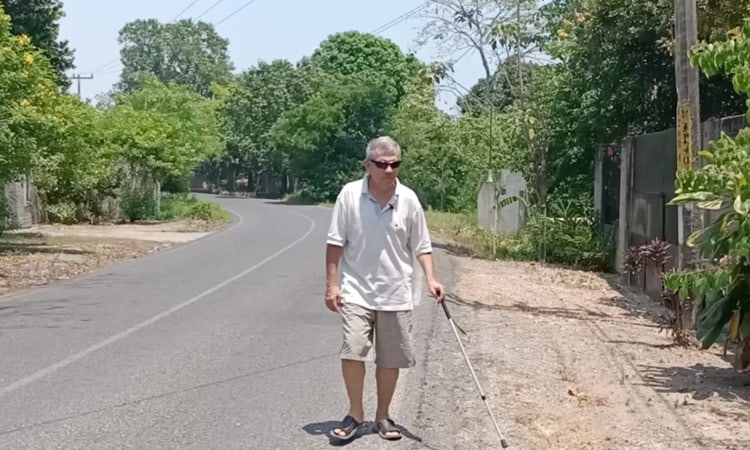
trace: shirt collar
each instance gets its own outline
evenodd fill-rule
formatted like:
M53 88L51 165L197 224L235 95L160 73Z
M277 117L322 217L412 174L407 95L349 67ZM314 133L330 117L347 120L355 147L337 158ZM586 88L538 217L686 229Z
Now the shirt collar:
M396 184L395 193L393 197L389 200L388 204L395 209L397 205L397 201L402 190L402 186L398 178L396 178ZM363 178L362 189L362 195L370 195L368 182L369 180L369 174L365 174Z

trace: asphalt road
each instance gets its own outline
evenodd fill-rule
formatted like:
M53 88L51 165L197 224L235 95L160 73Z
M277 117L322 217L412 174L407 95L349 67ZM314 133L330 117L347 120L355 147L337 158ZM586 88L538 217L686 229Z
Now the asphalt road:
M235 213L235 223L222 233L140 260L113 265L96 273L0 301L0 449L96 449L127 448L150 449L314 449L332 446L324 433L346 412L346 401L339 369L340 330L338 316L324 308L324 239L331 210L319 207L272 204L263 200L221 199L222 204ZM417 341L420 354L420 366L402 376L392 416L410 431L402 441L390 444L372 433L352 442L349 448L446 448L437 444L454 430L444 429L420 442L418 423L433 414L450 423L448 412L424 411L424 399L436 393L424 392L431 335L451 332L438 307L427 297L417 308ZM374 414L374 376L368 372L366 407Z

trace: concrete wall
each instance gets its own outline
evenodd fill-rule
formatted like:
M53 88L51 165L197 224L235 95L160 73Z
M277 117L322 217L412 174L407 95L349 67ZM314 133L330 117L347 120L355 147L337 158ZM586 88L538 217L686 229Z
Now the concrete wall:
M36 204L36 191L32 183L25 179L18 181L5 183L3 191L5 207L5 225L7 229L14 229L27 228L33 225L37 220L35 212Z
M501 234L517 234L523 225L526 212L523 202L511 201L505 206L499 205L508 198L515 197L526 198L526 181L520 173L502 170L497 179L491 173L481 185L477 200L478 223L481 228L495 231Z

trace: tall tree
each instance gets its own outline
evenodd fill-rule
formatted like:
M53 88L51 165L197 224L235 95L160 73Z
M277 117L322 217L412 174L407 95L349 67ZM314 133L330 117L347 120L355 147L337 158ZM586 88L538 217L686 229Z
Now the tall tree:
M139 82L140 88L129 93L117 93L114 106L105 113L105 130L117 153L134 168L144 169L161 182L170 176L179 177L186 176L202 162L219 153L223 147L218 113L214 100L205 99L185 86L181 86L174 83L162 83L152 75L147 75Z
M392 89L397 99L401 98L405 91L405 84L423 67L413 55L405 55L397 45L389 40L368 34L353 31L334 34L322 42L309 59L304 61L303 68L310 66L332 76L348 76L353 75L373 77L384 80L386 86Z
M122 46L121 55L123 67L119 89L129 91L138 87L140 76L144 73L151 73L163 82L173 82L190 88L204 97L213 97L213 84L226 85L231 81L231 74L233 67L228 54L228 40L220 36L211 24L186 20L164 24L154 19L132 21L120 30L118 41Z
M11 18L12 22L12 33L16 35L25 35L31 38L32 44L41 50L50 61L56 72L56 82L61 88L66 89L70 86L70 82L65 73L69 69L74 68L74 54L65 40L59 40L59 21L64 17L63 2L59 0L0 0L0 5Z
M619 139L627 133L638 133L662 130L675 126L676 95L673 56L673 0L555 0L545 7L550 35L556 35L547 47L548 52L564 63L571 74L571 87L581 100L588 116L580 117L580 137L590 146ZM743 113L745 101L733 91L729 77L725 76L705 77L701 78L701 109L703 118ZM699 27L701 40L716 34L717 29L729 29L741 24L741 16L736 10L747 10L750 0L708 0L700 2L703 9Z
M506 76L510 72L497 70L503 62L514 55L518 63L538 48L538 0L430 0L428 6L421 15L427 20L418 40L421 45L436 43L439 49L450 61L449 68L461 58L470 53L474 53L479 56L487 83L485 97L489 98L499 76ZM511 88L518 89L519 85Z
M274 149L273 142L270 137L270 130L281 115L302 103L309 95L309 89L304 83L302 76L292 64L285 60L276 60L269 63L260 62L257 67L250 68L241 74L233 85L223 108L223 122L227 139L228 151L234 159L251 175L264 170L279 175L285 170L282 154Z
M48 114L57 98L54 80L54 71L49 62L40 50L33 46L29 37L25 35L16 36L11 33L10 17L0 11L0 150L0 182L22 175L28 174L38 161L41 155L39 136L54 126Z
M291 169L300 182L303 192L316 200L333 200L342 185L356 177L360 172L366 144L369 140L385 131L388 118L395 108L395 93L384 85L384 81L359 74L340 78L337 82L329 84L304 103L281 116L272 129L275 146L288 154Z

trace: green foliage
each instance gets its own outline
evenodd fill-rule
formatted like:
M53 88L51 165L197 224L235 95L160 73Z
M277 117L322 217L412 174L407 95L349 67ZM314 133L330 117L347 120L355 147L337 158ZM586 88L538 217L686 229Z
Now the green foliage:
M270 63L260 62L258 66L247 70L240 75L232 86L222 108L223 127L228 146L226 156L238 162L240 166L250 170L254 173L266 171L279 175L286 172L288 165L284 154L275 148L270 132L277 120L286 112L300 105L309 95L309 85L305 84L302 73L286 60L275 60Z
M405 85L422 65L413 57L404 55L399 47L390 40L359 32L350 31L331 35L315 50L309 60L309 65L335 77L367 74L371 77L381 78L382 88L387 89L387 96L395 98L397 102L405 92Z
M63 95L58 98L50 112L49 129L37 135L36 144L43 152L39 162L33 169L33 179L45 202L52 205L62 202L82 203L86 201L92 191L111 194L117 185L113 155L102 131L101 114L92 107L81 102L77 97Z
M360 176L362 172L361 162L364 158L364 150L368 141L384 131L387 118L396 101L381 84L379 79L361 75L340 78L339 82L326 85L323 90L298 107L284 114L274 126L272 132L275 146L287 154L291 170L297 175L302 190L312 198L319 200L333 200L343 184Z
M203 161L219 154L223 147L216 101L205 99L188 88L171 83L165 84L150 76L146 76L140 83L140 88L129 93L121 93L116 96L116 105L105 113L105 135L112 144L117 155L133 167L145 168L162 181L168 176L185 177Z
M664 130L674 126L676 97L673 46L673 0L556 0L544 7L550 39L544 49L563 62L572 75L570 81L573 95L580 100L577 135L581 144L588 148L622 138L625 134ZM701 112L703 118L736 114L742 111L742 98L733 93L729 79L721 76L711 78L701 77ZM719 0L722 5L707 5L717 1L700 2L700 38L706 38L717 30L727 29L738 25L736 11L747 11L748 1Z
M149 189L143 189L139 187L128 184L120 192L120 209L125 220L132 222L157 219L160 215L160 204L159 193Z
M188 87L204 97L212 97L215 93L215 85L225 85L230 83L233 66L228 55L228 41L217 33L212 25L204 22L195 22L187 19L164 24L154 19L132 21L120 30L118 41L122 46L121 53L123 68L121 77L120 88L129 91L137 89L143 80L143 74L151 74L164 83L172 82Z
M533 244L536 252L547 262L567 265L587 270L605 271L612 268L612 259L615 249L613 236L605 232L597 216L592 210L588 200L553 200L549 204L546 214L533 211L529 214L529 218L524 230Z
M74 67L73 60L73 52L69 47L68 42L59 40L59 21L64 17L63 2L59 0L1 0L0 5L11 18L12 22L12 33L18 36L27 36L31 39L31 43L42 52L51 63L55 73L55 82L62 88L66 88L71 84L66 75L66 71Z
M727 33L727 40L723 42L702 42L690 51L691 62L698 65L707 75L711 76L723 73L733 74L733 86L739 93L750 94L750 68L746 63L750 54L750 19L747 19L742 26L734 28Z
M217 203L200 200L192 196L181 194L178 195L166 195L162 197L160 219L165 220L186 219L195 220L212 221L226 223L232 221L229 212L220 207Z
M444 113L438 110L432 101L435 92L428 83L423 79L408 85L405 96L389 122L389 132L402 146L404 164L400 174L405 183L413 187L425 205L445 211L457 211L468 209L475 200L477 190L471 188L478 185L479 166L475 153L460 145L457 124Z
M707 268L703 284L713 288L695 293L701 307L698 332L704 348L710 347L718 338L738 309L743 322L748 318L745 314L750 308L750 182L750 129L746 128L740 131L734 139L724 135L710 146L710 151L700 152L705 164L700 170L682 171L677 174L675 197L669 204L676 205L686 205L708 211L712 220L710 225L688 237L688 245L695 247L710 267L720 267L719 271ZM738 92L750 93L750 71L745 62L749 54L750 20L742 28L730 31L728 41L715 43L703 42L691 52L691 59L708 75L724 72L734 75L733 82ZM694 289L695 285L675 276L670 282L671 288L684 293ZM711 284L708 273L713 271L716 275Z
M426 217L430 231L436 238L442 241L455 250L468 256L489 259L502 259L507 260L530 261L536 259L532 243L526 234L520 234L516 236L508 235L494 235L492 231L480 228L477 223L475 215L466 213L450 213L431 210L426 212Z
M0 10L0 87L0 146L2 153L0 160L0 180L10 180L18 176L28 174L41 157L40 150L37 144L37 135L48 132L50 126L48 113L57 98L57 88L52 67L42 53L32 45L29 36L14 36L11 32L10 18Z

